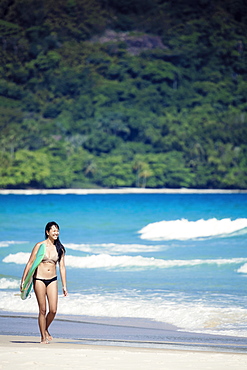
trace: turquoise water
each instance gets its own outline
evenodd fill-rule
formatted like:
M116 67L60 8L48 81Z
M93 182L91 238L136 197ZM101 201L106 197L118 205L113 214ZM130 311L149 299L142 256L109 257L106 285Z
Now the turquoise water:
M44 226L49 221L55 220L60 226L60 238L66 248L66 260L69 297L59 299L59 313L65 315L88 316L102 318L121 318L149 320L171 324L178 328L189 332L240 336L247 337L247 300L246 296L247 260L246 238L247 230L247 194L145 194L37 195L0 195L0 224L1 228L0 243L0 311L37 313L37 305L33 294L30 300L23 301L17 296L19 283L25 264L35 243L44 239Z

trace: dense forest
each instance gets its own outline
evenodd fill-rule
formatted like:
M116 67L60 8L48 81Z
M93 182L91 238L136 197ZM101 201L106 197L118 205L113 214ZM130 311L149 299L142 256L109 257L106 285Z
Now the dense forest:
M94 188L98 187L201 188L247 189L247 6L244 0L1 0L0 5L0 188Z

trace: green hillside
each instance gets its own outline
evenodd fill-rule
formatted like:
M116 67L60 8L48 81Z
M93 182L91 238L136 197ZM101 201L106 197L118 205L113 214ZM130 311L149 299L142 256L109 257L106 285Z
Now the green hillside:
M1 0L0 8L0 188L80 188L97 187L204 188L247 189L247 6L245 0L39 0Z

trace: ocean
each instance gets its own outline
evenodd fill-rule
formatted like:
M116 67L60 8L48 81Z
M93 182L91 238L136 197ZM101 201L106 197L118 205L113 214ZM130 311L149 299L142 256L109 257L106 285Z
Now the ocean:
M85 195L71 194L40 194L32 195L16 194L0 195L0 313L2 317L10 315L29 317L36 316L38 311L36 300L32 292L30 299L22 301L18 295L21 276L33 246L44 239L44 228L47 222L56 221L60 227L60 238L66 249L67 284L69 293L69 297L63 297L59 281L59 300L58 317L71 322L86 322L92 324L113 325L133 328L142 327L166 329L177 333L186 332L194 336L203 334L247 338L247 250L246 246L247 224L247 194L130 194L89 194ZM165 340L160 333L159 341ZM138 339L144 340L140 333Z

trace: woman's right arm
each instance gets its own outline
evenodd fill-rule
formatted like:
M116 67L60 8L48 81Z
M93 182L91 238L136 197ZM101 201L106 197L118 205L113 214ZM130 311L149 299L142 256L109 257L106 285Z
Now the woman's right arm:
M22 277L20 287L20 291L22 291L23 284L30 269L34 261L38 250L40 245L40 243L37 243L34 247L32 251L29 259L25 267Z

